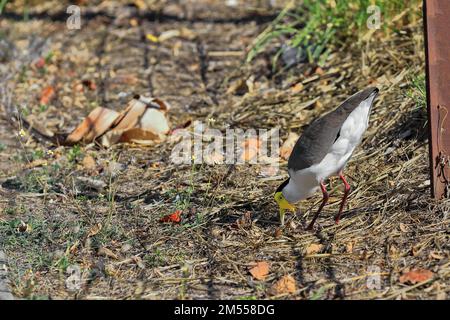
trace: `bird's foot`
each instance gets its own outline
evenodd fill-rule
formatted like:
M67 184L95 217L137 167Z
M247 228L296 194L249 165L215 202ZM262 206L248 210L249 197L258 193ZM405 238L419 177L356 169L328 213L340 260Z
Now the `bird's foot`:
M314 230L313 229L314 223L310 223L306 228L305 230L310 231Z
M334 217L335 223L335 224L339 224L340 222L340 220L342 216L342 212L340 212Z

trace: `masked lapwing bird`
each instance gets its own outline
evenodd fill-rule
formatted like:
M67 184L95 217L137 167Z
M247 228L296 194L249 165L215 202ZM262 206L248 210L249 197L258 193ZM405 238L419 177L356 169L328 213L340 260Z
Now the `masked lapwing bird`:
M372 105L379 91L376 87L372 87L356 93L343 102L338 108L314 121L308 126L297 141L289 158L288 163L289 178L278 187L275 194L275 199L279 207L281 224L284 225L285 210L295 211L294 203L312 196L320 188L323 195L322 203L307 229L312 229L316 220L329 198L324 181L331 176L338 175L344 184L344 192L339 211L335 218L336 223L338 223L350 191L350 187L343 174L343 170L355 149L360 144L363 135L367 128Z

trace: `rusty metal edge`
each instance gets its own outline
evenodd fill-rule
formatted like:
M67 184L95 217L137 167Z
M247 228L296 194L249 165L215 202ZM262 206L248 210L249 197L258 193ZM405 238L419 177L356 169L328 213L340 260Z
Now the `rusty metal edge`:
M429 155L430 185L430 189L431 197L436 197L435 184L436 183L434 165L433 154L433 147L432 128L431 124L432 118L431 114L430 87L430 72L428 46L428 39L429 41L428 32L427 5L427 0L423 0L423 4L422 8L423 12L423 22L424 42L425 60L426 82L426 89L427 97L426 95L427 105L427 117L428 125L427 123L428 137L428 151Z
M447 18L450 14L450 2L443 3L438 0L424 0L423 5L423 13L425 44L426 68L427 113L428 119L429 149L429 157L431 196L436 199L440 199L444 197L450 197L450 125L447 117L449 112L450 90L449 84L450 66L448 59L450 48L448 44L448 37L449 27Z

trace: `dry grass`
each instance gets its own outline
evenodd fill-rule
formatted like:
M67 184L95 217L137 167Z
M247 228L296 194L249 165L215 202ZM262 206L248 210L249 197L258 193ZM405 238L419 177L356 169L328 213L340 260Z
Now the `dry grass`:
M338 226L332 218L338 209L341 186L337 179L330 182L333 197L318 221L314 232L304 231L320 199L319 195L301 203L297 215L291 216L286 228L279 234L277 212L272 193L286 175L266 178L259 176L259 165L216 166L200 165L175 166L167 159L175 143L145 147L118 145L106 150L93 145L76 148L57 148L37 142L27 135L19 146L8 122L2 121L1 137L7 139L0 157L9 164L2 168L0 228L1 243L9 257L14 294L27 298L73 298L92 299L115 298L172 299L214 298L237 299L341 299L431 299L448 297L450 268L448 250L449 231L448 201L434 202L429 197L426 121L426 110L416 107L415 100L408 94L410 77L424 68L423 42L420 25L409 25L385 38L373 37L366 42L349 44L332 54L321 71L310 65L296 67L285 74L271 77L270 60L260 56L250 67L240 65L244 56L219 54L224 51L244 51L264 26L249 22L241 24L180 21L168 21L156 25L140 19L138 27L130 27L126 19L115 18L109 25L99 16L87 22L95 34L59 32L58 25L44 20L0 24L16 42L27 35L29 23L38 24L43 35L51 33L50 50L55 53L51 63L58 68L43 75L30 69L25 72L26 80L21 82L16 76L15 105L25 104L57 130L72 129L95 103L119 109L122 103L116 96L120 91L149 92L172 103L171 119L175 125L184 123L188 118L205 121L214 117L214 127L265 128L279 127L283 139L292 131L300 132L312 119L333 108L355 90L374 84L380 88L380 95L374 108L367 134L348 166L347 172L352 188L348 206ZM154 34L181 27L189 28L195 35L194 39L174 39L159 45L142 45L141 35L147 32ZM41 87L48 81L58 85L58 100L41 114L33 102ZM399 283L399 276L405 271L419 267L433 271L433 279L415 285ZM270 288L278 279L287 274L294 275L298 290L293 294L271 295ZM73 293L66 288L67 266L79 265L83 273L83 288ZM254 261L269 261L270 273L264 281L253 280L248 271ZM244 94L226 93L231 83L252 77L256 90ZM79 176L101 179L108 185L102 192L85 189L76 183ZM73 83L85 77L95 80L99 89L95 92L75 93ZM371 290L365 286L372 266L380 268L381 290ZM179 225L159 223L160 217L183 208L183 222ZM98 167L96 172L88 172L81 164L86 153L94 157ZM34 158L48 160L48 165L29 168ZM306 254L310 244L322 244L320 252ZM138 80L131 84L116 77L124 74ZM295 93L291 87L302 82L303 89ZM79 43L83 43L84 53L74 53ZM20 233L21 220L30 228ZM217 53L204 60L204 51Z

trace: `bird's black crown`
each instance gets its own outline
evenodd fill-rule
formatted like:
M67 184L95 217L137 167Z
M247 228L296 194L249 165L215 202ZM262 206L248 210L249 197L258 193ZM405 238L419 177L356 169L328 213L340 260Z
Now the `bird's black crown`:
M280 192L282 191L285 186L289 183L290 179L289 177L288 179L283 182L277 189L275 193Z

